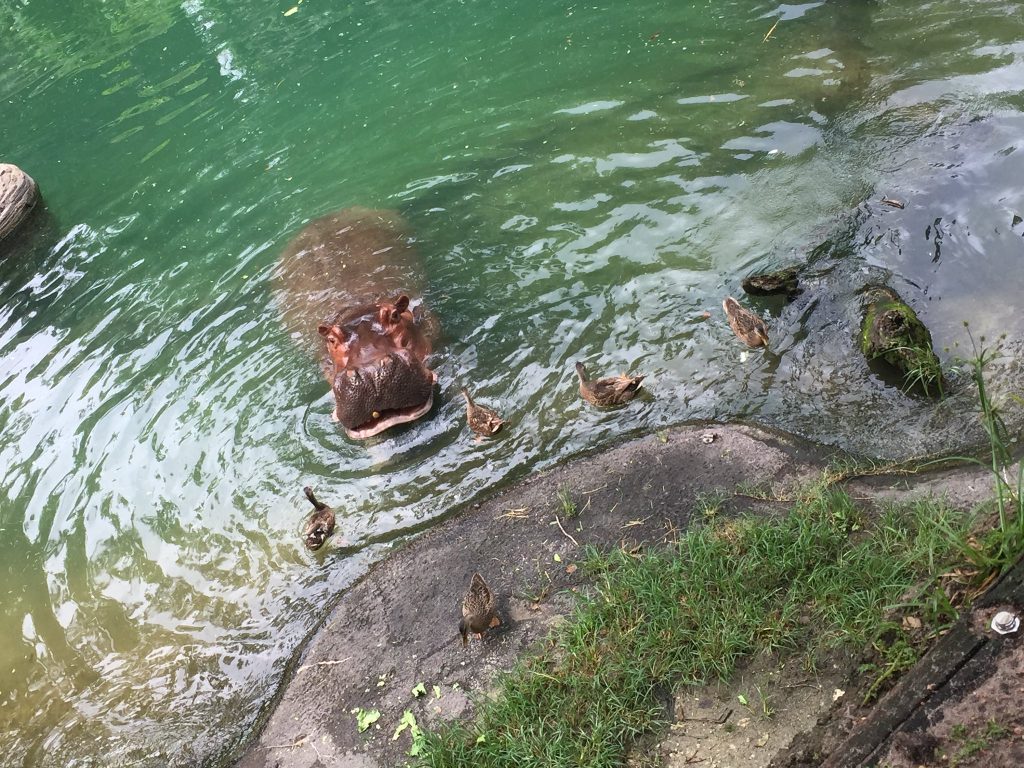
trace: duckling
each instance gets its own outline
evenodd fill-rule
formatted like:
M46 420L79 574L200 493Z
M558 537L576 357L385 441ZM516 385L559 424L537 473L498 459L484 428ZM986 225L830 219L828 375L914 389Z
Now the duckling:
M462 618L459 624L459 630L465 648L468 644L468 634L473 631L482 639L484 631L501 623L496 611L495 599L489 587L479 573L475 573L472 578L470 586L463 599L462 606Z
M467 422L472 430L482 436L492 436L500 430L504 422L494 410L475 404L470 395L467 388L463 386L461 391L466 400Z
M304 536L306 547L312 551L315 551L322 547L328 537L332 534L335 527L335 513L329 506L317 500L310 487L306 486L303 490L307 498L313 505L315 510L307 523Z
M768 335L767 326L763 319L753 312L741 306L737 300L732 297L727 297L723 302L723 308L727 316L728 321L733 331L744 343L753 348L768 346Z
M593 380L588 379L586 370L582 363L576 362L575 366L579 381L579 392L584 399L595 405L604 407L622 404L634 398L640 387L645 375L631 376L623 375L607 377Z

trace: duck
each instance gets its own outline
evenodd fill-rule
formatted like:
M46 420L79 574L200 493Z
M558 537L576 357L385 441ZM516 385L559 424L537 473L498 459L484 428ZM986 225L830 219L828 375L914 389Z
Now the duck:
M306 525L304 539L306 547L311 551L315 551L321 548L329 536L333 533L335 526L335 514L331 507L319 501L313 493L311 487L307 486L303 489L305 495L315 508Z
M583 399L595 405L603 407L619 405L633 399L646 375L631 376L623 375L601 378L593 380L588 379L586 369L582 363L576 361L575 366L579 381L579 391Z
M500 625L500 619L497 615L494 596L486 582L479 573L474 573L469 588L462 601L462 617L459 624L459 630L464 648L468 645L468 636L470 632L476 633L482 641L483 632L489 628Z
M763 319L753 312L745 308L734 298L730 296L723 301L723 308L732 329L739 339L752 348L767 346L768 342L768 335L767 326Z
M487 437L494 435L499 431L505 422L496 412L488 408L478 405L473 401L467 388L462 385L461 391L466 400L467 421L471 429L480 435Z

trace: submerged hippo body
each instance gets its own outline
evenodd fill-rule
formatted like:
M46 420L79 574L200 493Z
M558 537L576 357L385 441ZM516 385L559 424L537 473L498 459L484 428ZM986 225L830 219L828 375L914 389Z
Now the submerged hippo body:
M375 435L394 425L415 420L430 411L436 377L426 365L437 325L418 299L421 289L421 269L400 217L395 212L350 208L313 220L290 242L281 257L274 279L285 325L294 338L311 347L324 349L323 369L335 396L334 420L341 422L350 437L360 439Z

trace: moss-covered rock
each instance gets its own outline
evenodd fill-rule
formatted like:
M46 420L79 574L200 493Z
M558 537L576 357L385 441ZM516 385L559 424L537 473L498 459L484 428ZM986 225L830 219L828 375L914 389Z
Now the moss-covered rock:
M860 344L863 354L871 361L883 361L897 370L902 376L907 389L916 388L931 396L941 397L946 386L939 361L933 350L930 333L910 306L905 303L894 290L885 286L870 286L865 293L865 314L862 322Z

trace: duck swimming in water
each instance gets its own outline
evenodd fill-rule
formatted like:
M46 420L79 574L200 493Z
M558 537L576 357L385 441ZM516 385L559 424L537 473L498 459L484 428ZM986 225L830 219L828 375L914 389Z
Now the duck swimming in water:
M467 388L463 386L461 391L466 400L467 421L471 429L478 434L487 437L491 436L497 433L505 422L495 411L475 403L472 399Z
M645 376L641 375L635 376L619 375L592 380L588 378L586 370L582 363L577 362L575 366L579 381L579 394L587 401L598 406L605 407L623 404L632 399L637 393Z
M316 499L310 487L306 486L303 490L307 498L315 508L306 525L304 537L305 544L310 551L315 551L322 547L328 537L332 534L335 527L335 514L332 508Z
M767 326L763 319L753 312L745 308L733 297L727 297L723 302L723 307L730 325L737 337L750 347L756 348L768 345L768 335Z

